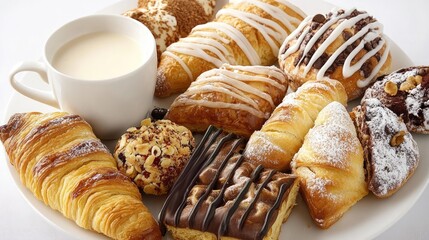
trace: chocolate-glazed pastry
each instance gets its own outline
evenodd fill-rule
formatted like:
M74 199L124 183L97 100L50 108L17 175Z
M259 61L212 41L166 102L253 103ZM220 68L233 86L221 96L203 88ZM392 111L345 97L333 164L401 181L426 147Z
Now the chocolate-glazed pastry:
M363 100L371 98L376 98L380 100L382 104L398 115L402 117L409 131L420 133L429 134L429 66L421 66L419 67L412 67L401 69L388 75L382 77L370 88L366 90Z
M388 39L383 35L383 26L374 18L366 12L354 9L333 11L325 15L319 14L307 17L294 32L287 37L280 50L279 57L279 66L289 75L291 82L291 87L294 91L306 81L328 78L340 81L344 86L347 92L349 101L360 97L364 92L377 77L389 72L391 61Z
M366 162L368 189L380 198L385 198L390 196L400 189L414 173L419 161L419 153L417 144L412 138L401 118L389 109L384 106L378 99L372 98L363 100L362 105L356 107L351 114L357 129L359 138L364 149L364 155Z
M234 239L277 239L280 232L280 226L287 218L295 203L298 187L298 181L294 175L286 174L272 170L265 169L261 166L256 167L245 160L241 154L246 142L232 134L227 134L210 126L184 170L173 187L159 215L159 220L164 231L166 227L172 234L175 239L191 239L196 236L200 239L211 239L228 237Z

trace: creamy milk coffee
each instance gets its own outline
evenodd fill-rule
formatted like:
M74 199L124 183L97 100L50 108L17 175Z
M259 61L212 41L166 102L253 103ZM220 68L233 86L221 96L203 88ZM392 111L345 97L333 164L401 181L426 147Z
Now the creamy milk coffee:
M142 50L137 41L123 34L112 32L96 32L81 36L68 42L57 51L52 61L53 67L60 72L75 78L89 80L102 80L117 77L128 73L136 69L142 64L143 58Z

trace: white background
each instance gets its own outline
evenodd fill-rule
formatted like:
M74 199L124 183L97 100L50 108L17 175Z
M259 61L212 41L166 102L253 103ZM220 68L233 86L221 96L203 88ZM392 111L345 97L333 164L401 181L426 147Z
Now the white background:
M3 121L3 114L13 92L8 82L7 77L9 71L16 62L27 60L36 60L41 57L44 42L53 31L66 22L78 17L90 14L118 1L116 0L75 0L71 1L59 0L41 0L37 1L23 0L0 0L0 121ZM344 7L350 7L354 6L367 11L378 18L385 25L385 33L401 47L417 65L429 65L429 1L419 0L396 1L382 0L361 0L357 1L345 0L328 0L328 2ZM50 225L29 206L20 195L15 186L10 175L6 169L6 159L0 159L0 239L10 240L15 239L74 239ZM399 221L376 239L429 239L429 190L427 189L411 210ZM4 156L0 146L0 158ZM421 159L425 161L429 159Z

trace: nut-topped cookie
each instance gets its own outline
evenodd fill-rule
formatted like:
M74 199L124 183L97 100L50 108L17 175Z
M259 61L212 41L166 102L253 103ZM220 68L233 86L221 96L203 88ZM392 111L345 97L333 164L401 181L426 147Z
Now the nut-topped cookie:
M147 194L160 195L167 193L189 159L191 152L195 145L195 140L191 133L187 128L178 125L168 120L159 120L152 123L150 119L146 119L142 121L140 128L133 127L128 129L126 133L122 135L115 148L114 155L117 161L119 169L128 176Z
M402 69L382 77L370 88L366 91L362 101L372 98L376 98L380 100L382 104L398 115L402 117L409 131L428 134L429 132L429 66L421 66L419 67L411 67Z

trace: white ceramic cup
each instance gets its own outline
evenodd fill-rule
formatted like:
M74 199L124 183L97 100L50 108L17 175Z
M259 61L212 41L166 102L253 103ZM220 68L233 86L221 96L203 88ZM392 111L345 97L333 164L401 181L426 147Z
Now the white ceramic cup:
M116 139L128 128L132 126L139 126L140 121L144 118L152 106L156 75L157 62L156 47L154 38L150 31L144 25L133 19L118 15L101 15L92 15L77 19L62 26L51 35L45 44L43 62L22 62L12 69L9 78L12 87L20 93L35 100L55 107L67 112L80 115L91 124L96 135L102 139ZM135 70L121 76L103 80L85 80L72 77L58 71L52 65L52 60L56 52L67 42L83 35L102 31L106 31L124 34L136 40L142 49L143 59L142 64ZM23 84L15 78L16 73L30 71L38 73L43 81L49 84L53 91L42 91Z

